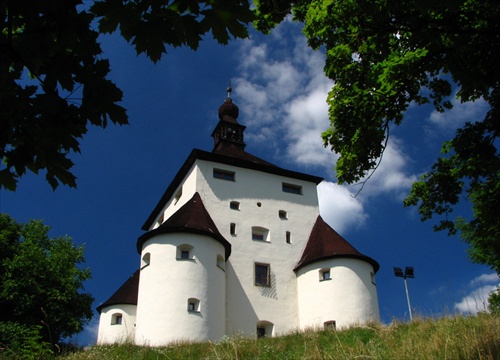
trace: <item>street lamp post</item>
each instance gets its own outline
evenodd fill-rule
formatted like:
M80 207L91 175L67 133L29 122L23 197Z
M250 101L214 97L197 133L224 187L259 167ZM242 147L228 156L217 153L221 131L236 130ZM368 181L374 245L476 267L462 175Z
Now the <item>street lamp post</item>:
M410 318L410 321L412 321L412 311L411 307L409 294L408 287L406 279L409 278L414 278L414 268L412 267L407 267L405 268L405 272L403 273L402 269L398 267L394 267L394 275L397 277L401 277L404 279L404 283L405 287L408 306Z

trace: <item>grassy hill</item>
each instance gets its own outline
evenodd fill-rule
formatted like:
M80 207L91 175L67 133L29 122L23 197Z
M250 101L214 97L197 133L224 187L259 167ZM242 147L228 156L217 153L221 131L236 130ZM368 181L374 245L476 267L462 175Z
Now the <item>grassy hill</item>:
M218 342L192 343L181 343L166 347L154 348L140 347L129 344L108 346L95 346L79 352L61 357L65 360L101 359L139 360L180 359L333 359L500 359L500 317L486 314L477 316L465 317L460 316L415 320L411 323L394 323L389 326L373 325L353 328L341 331L310 331L293 333L282 337L261 339L236 338L225 338Z

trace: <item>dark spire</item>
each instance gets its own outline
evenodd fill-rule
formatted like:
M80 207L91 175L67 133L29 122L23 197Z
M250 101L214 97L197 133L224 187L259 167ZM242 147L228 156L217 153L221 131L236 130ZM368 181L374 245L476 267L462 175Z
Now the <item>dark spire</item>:
M236 120L239 114L239 108L234 104L233 103L231 98L232 88L230 83L227 88L227 96L224 102L220 107L218 112L220 120L224 120L232 122L238 122Z
M232 144L242 149L245 147L244 138L244 134L245 127L237 122L237 118L239 114L239 108L233 103L231 98L232 88L230 83L227 88L227 96L224 101L224 103L220 106L218 111L219 121L211 136L214 138L214 150L218 147L225 145Z

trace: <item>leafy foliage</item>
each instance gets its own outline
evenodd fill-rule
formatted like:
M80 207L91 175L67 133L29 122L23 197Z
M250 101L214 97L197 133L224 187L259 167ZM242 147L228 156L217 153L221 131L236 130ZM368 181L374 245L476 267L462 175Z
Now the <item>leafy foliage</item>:
M460 232L460 236L470 245L470 256L473 261L488 265L500 273L500 219L497 212L500 207L500 159L498 150L500 127L500 73L498 67L500 58L500 2L492 0L403 1L383 0L303 0L295 2L283 0L270 1L260 0L256 3L257 27L266 33L291 13L295 20L303 22L309 46L315 49L323 48L326 53L325 74L336 83L327 98L331 127L323 133L323 143L341 156L335 166L339 183L351 183L363 180L376 169L386 146L390 128L401 123L410 104L433 104L436 110L443 112L452 107L450 98L454 86L458 89L457 98L464 103L482 98L491 106L484 119L473 119L457 132L455 138L444 144L442 156L422 179L414 184L405 206L417 206L423 221L438 215L442 220L435 226L435 230L448 230L451 235ZM462 197L468 199L473 207L473 219L452 219L448 217Z
M500 287L498 287L493 291L491 292L488 301L489 299L489 304L488 309L489 307L490 312L498 316L500 315Z
M60 184L76 187L76 179L70 170L74 164L69 157L71 153L80 151L79 142L90 125L106 128L108 122L123 125L128 123L126 111L121 105L122 91L107 78L110 70L109 61L102 58L102 51L98 39L99 33L111 33L119 28L122 36L134 46L138 54L144 53L156 63L166 51L166 45L176 46L187 46L195 50L204 35L209 32L221 43L227 43L231 35L238 38L247 37L246 24L254 19L247 0L237 1L216 0L206 1L180 0L109 0L96 2L88 9L81 0L49 0L45 1L27 0L0 0L0 142L0 156L6 168L0 169L0 186L15 191L18 179L28 170L35 173L45 169L47 180L54 189ZM99 32L93 27L97 20Z
M42 325L34 326L24 325L14 322L0 322L0 357L3 359L14 359L37 360L53 358L53 352L51 348L51 344L43 340L41 335L42 329Z
M88 293L83 292L83 282L91 277L90 269L81 269L77 266L84 262L84 247L75 247L70 237L48 238L49 227L38 221L32 221L27 224L18 224L6 214L0 214L0 306L2 310L0 317L0 323L5 324L10 323L17 324L24 329L38 329L44 341L54 344L63 338L79 332L83 330L83 325L91 319L93 314L91 307L94 298Z

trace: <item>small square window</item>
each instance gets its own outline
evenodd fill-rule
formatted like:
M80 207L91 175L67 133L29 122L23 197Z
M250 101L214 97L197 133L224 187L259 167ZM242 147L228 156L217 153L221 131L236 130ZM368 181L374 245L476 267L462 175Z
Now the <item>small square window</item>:
M240 203L236 201L231 201L230 204L230 209L235 210L239 210L240 206Z
M279 210L279 218L283 220L284 220L288 219L287 214L287 212L283 210Z
M255 285L258 286L264 286L269 287L270 285L270 264L255 263Z
M286 183L282 183L282 191L284 192L301 195L302 193L302 186L291 184Z
M330 269L323 269L321 270L320 271L320 281L328 280L332 280L331 279Z
M189 259L189 251L187 250L182 250L181 253L181 259Z
M196 312L196 313L200 312L200 302L198 299L194 298L189 298L188 301L187 308L188 312L192 312L190 313Z
M215 169L214 167L213 172L213 177L219 179L230 181L235 181L235 172L219 169Z

